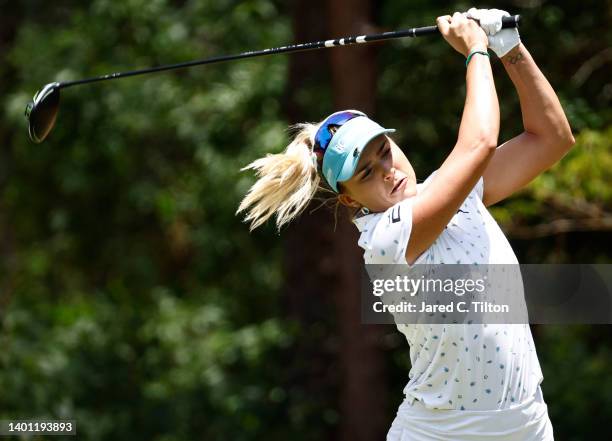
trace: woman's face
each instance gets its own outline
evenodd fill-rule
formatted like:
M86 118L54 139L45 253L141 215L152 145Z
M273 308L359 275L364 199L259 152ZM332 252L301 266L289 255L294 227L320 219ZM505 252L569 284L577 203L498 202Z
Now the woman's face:
M416 178L412 166L400 148L384 133L370 140L361 155L354 175L348 180L340 183L341 187L340 201L345 205L357 208L366 207L372 212L381 212L416 193Z

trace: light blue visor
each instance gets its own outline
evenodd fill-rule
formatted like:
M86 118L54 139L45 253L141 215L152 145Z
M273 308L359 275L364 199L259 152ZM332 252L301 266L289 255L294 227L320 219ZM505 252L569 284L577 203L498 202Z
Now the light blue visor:
M395 129L386 129L381 126L367 117L363 116L359 116L352 119L342 125L334 134L326 150L323 158L322 171L326 180L333 190L337 193L339 192L337 183L349 180L354 174L362 152L368 143L377 136L383 133L390 133L395 132Z

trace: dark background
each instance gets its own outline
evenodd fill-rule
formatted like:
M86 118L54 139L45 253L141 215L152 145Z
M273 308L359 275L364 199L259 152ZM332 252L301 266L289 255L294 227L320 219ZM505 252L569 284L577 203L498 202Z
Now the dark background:
M396 132L393 138L405 151L421 180L438 167L455 143L465 96L465 60L438 36L259 58L65 89L56 127L44 145L29 143L23 111L34 92L47 83L288 44L434 24L438 15L493 5L461 2L385 0L237 1L104 0L0 1L0 6L0 418L75 418L79 440L383 440L408 382L409 346L393 325L361 326L359 315L359 279L363 261L356 243L357 233L343 211L313 203L304 216L278 234L271 223L251 234L234 212L255 177L238 169L266 153L281 151L290 141L287 125L303 121L316 122L336 109L357 107ZM517 195L491 208L522 263L610 263L612 216L612 75L612 1L498 1L493 6L523 15L521 38L559 95L578 142L572 152ZM600 439L612 415L611 329L608 325L532 326L545 379L542 385L556 437L559 441ZM501 142L523 130L517 96L500 62L491 55L501 109Z

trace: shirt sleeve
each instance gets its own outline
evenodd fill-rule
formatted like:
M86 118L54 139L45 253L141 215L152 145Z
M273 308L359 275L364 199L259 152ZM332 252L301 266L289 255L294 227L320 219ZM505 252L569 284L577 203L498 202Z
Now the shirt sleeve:
M371 238L371 242L367 262L374 264L406 264L405 252L410 236L412 228L412 206L414 199L411 197L400 202L387 209L380 218L376 225Z
M483 197L484 187L484 180L482 176L481 176L476 184L474 188L477 194L481 201L482 201Z

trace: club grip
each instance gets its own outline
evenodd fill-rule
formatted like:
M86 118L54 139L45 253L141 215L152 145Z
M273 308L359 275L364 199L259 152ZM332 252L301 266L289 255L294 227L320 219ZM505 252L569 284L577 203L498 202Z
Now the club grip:
M389 38L388 35L392 38L405 37L416 37L435 34L439 34L439 30L437 26L428 26L426 27L414 28L406 30L383 34L367 38L366 41L371 41ZM502 28L517 28L521 19L521 15L502 16Z
M522 16L518 15L512 15L510 16L506 16L502 17L502 28L518 28L519 22Z

